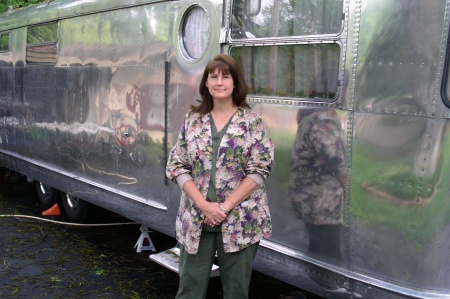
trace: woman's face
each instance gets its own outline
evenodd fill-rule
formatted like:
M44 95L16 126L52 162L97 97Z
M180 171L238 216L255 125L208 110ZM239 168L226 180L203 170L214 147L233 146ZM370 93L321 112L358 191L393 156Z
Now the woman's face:
M231 74L224 75L220 70L216 69L214 72L209 74L207 80L205 84L209 91L214 101L228 101L228 100L232 101L232 95L234 88L234 82Z

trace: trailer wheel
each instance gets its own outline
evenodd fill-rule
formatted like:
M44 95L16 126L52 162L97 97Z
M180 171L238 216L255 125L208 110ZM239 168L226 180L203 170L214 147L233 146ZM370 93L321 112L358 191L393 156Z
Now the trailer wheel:
M45 209L47 209L54 205L56 202L57 204L59 190L56 189L50 186L38 181L35 181L35 184L40 203L42 204Z
M64 212L67 218L72 221L78 223L82 223L86 220L90 204L87 202L77 197L68 194L64 192L61 192L61 201Z

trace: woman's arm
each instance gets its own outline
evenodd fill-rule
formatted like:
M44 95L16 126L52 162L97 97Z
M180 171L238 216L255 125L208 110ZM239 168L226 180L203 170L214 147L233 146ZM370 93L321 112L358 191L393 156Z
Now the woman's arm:
M258 185L252 178L248 177L246 177L242 182L231 194L221 206L225 209L227 213L246 199L252 194Z
M250 151L250 155L245 167L246 175L260 175L264 181L268 177L274 160L274 147L273 143L266 130L261 118L257 118L250 127L250 135L252 140L249 151Z
M186 128L190 125L186 122L188 122L189 114L187 114L184 121L183 125L180 130L177 140L175 144L169 153L168 160L166 166L166 175L170 180L174 181L178 177L184 174L190 174L192 170L192 166L190 164L188 160L187 148L186 139Z

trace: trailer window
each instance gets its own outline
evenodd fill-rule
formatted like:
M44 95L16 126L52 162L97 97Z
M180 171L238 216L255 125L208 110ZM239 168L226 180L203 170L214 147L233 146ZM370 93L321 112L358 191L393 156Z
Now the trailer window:
M8 52L9 50L9 46L10 34L8 33L0 33L0 52Z
M235 0L233 4L233 10L232 29L231 38L236 39L277 37L300 36L312 35L337 34L342 30L344 15L343 0L298 0L294 1L286 0Z
M184 14L181 30L181 41L182 49L183 53L187 59L192 60L197 60L203 56L208 46L210 39L210 20L207 14L203 8L199 6L195 5Z
M57 22L53 22L40 25L34 26L28 28L27 37L27 41L26 62L33 64L55 64L57 55L57 46L58 24Z
M328 44L273 46L268 46L236 47L232 48L230 55L238 61L244 71L249 89L249 93L258 96L272 96L294 98L311 101L333 102L337 99L339 88L339 71L340 49L339 44Z

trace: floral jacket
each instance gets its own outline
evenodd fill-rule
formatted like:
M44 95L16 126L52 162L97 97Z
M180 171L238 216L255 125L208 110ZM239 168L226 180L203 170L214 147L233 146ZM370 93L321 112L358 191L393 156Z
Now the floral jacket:
M239 108L234 115L228 128L221 141L218 153L216 167L216 186L218 203L224 202L227 198L248 174L257 174L264 178L268 177L273 161L273 143L267 133L260 117L254 112L249 109ZM170 153L166 169L167 178L174 180L179 175L187 173L191 175L200 192L206 197L211 175L212 144L210 114L202 116L197 113L189 112L180 131L177 142ZM225 252L236 252L264 238L270 237L272 230L272 226L266 192L264 184L260 184L252 194L239 205L229 212L228 216L221 226ZM186 194L182 192L179 210L176 221L176 233L178 242L184 245L188 253L193 254L197 253L204 217L200 210Z

